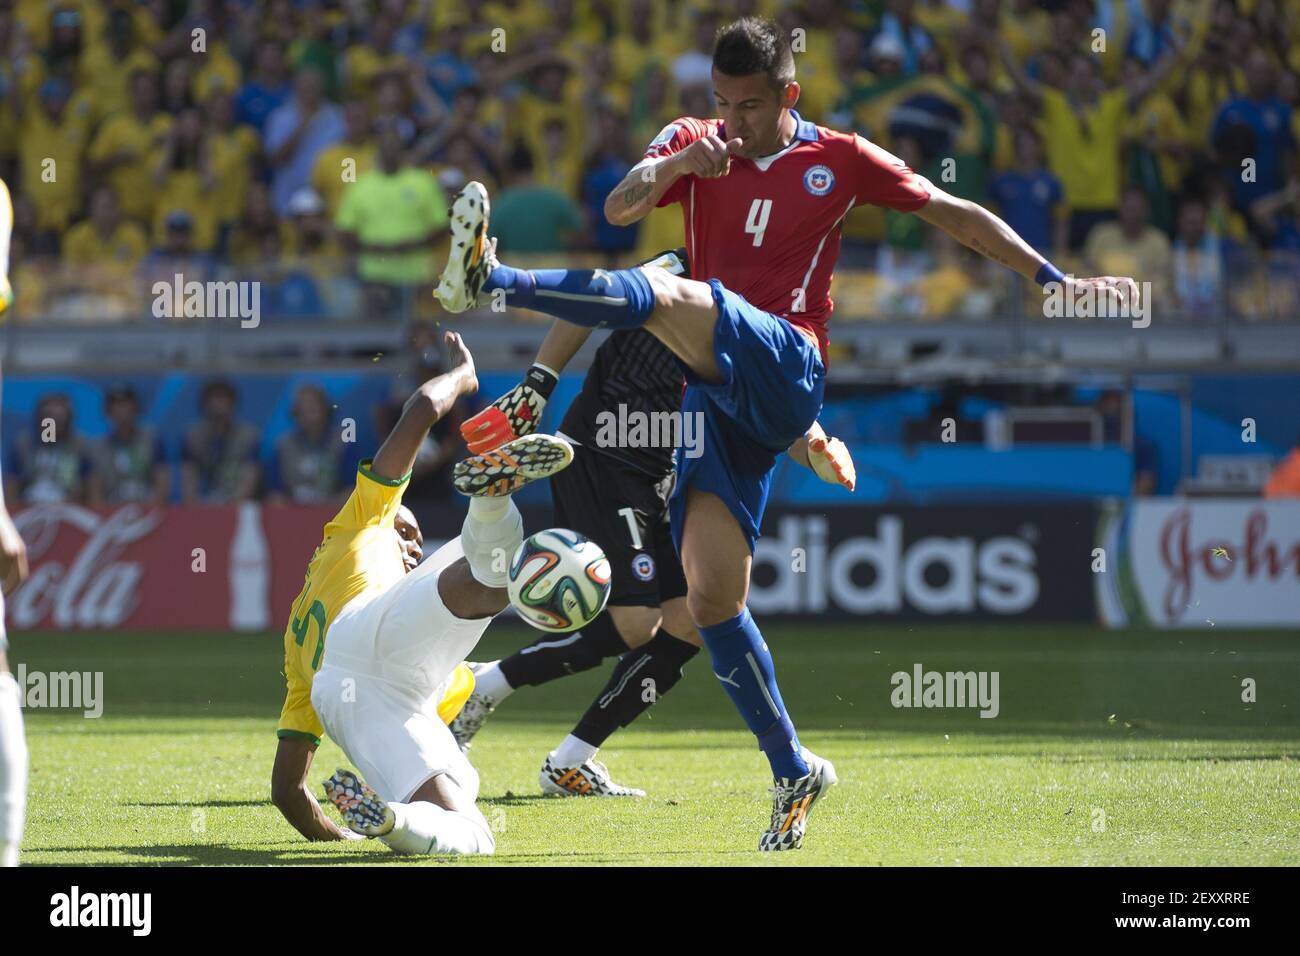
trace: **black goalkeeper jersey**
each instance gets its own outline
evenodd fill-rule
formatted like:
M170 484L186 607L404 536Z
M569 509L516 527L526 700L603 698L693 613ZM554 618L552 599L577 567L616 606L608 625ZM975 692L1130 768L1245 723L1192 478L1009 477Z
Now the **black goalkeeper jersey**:
M634 421L642 416L671 413L673 420L680 415L685 378L678 360L663 344L643 329L613 331L599 348L584 381L582 390L567 410L560 427L561 432L582 445L631 465L657 480L665 478L674 468L674 449L658 441L659 447L648 447L649 442L608 441L610 421ZM606 423L603 439L600 435L602 422Z

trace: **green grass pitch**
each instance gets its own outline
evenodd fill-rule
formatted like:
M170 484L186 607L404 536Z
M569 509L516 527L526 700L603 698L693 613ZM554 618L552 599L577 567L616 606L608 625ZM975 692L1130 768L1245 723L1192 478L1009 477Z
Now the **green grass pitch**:
M482 806L499 839L495 858L455 860L455 865L515 864L1294 865L1300 862L1300 645L1293 634L1237 632L1222 628L1200 633L1107 632L1087 627L908 627L866 624L767 627L787 703L807 745L835 761L842 782L814 812L803 851L767 857L754 849L769 812L766 765L700 655L673 692L601 752L617 779L649 791L644 801L545 799L537 795L540 761L571 726L605 678L607 668L516 694L490 719L470 755L482 775ZM36 671L104 671L105 708L98 720L67 711L26 710L31 770L25 864L381 864L447 865L447 859L399 858L378 843L307 844L283 822L267 797L282 686L279 636L200 635L15 635L9 661ZM920 661L927 670L997 670L1002 713L981 720L975 711L893 709L889 676ZM475 655L487 660L532 639L520 625L497 624ZM312 776L322 780L344 757L328 740L318 753ZM1257 682L1257 703L1242 703L1244 678Z

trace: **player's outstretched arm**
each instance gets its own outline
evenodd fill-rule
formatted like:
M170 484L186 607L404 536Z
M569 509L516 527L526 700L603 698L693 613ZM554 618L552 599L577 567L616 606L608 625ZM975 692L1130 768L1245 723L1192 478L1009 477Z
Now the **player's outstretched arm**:
M534 362L519 385L461 424L461 432L471 453L480 454L493 450L508 441L534 432L560 374L588 339L593 329L555 320L545 337Z
M279 740L272 773L272 801L288 822L308 840L321 841L349 839L348 834L333 823L325 814L309 787L307 777L313 759L315 746L308 740L286 737Z
M587 341L594 329L577 325L557 319L553 323L539 348L534 364L542 366L558 376Z
M729 173L731 155L743 142L737 137L725 142L712 133L694 141L680 151L660 159L646 159L634 166L607 198L604 205L605 218L613 225L624 226L634 223L648 215L676 180L687 174L711 179Z
M925 221L942 229L967 247L1041 285L1051 282L1060 282L1069 286L1095 286L1106 291L1121 307L1134 308L1138 305L1138 286L1132 278L1108 276L1078 279L1066 277L1032 248L1003 220L982 206L956 197L928 183L930 200L914 213Z
M443 336L449 359L450 370L422 384L404 405L400 418L374 457L369 470L376 476L389 481L399 480L411 471L420 447L432 426L450 410L459 397L476 393L478 385L473 358L459 334L449 331Z
M840 439L827 436L819 423L815 422L806 434L791 445L787 452L796 462L811 469L825 482L840 485L852 493L856 484L856 469L847 447Z

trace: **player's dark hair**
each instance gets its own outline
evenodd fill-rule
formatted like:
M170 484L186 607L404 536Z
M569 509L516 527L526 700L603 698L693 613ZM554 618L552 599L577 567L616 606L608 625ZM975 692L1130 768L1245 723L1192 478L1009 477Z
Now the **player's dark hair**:
M767 18L746 17L722 26L716 35L713 58L713 68L726 76L745 76L761 73L766 74L773 87L780 91L795 79L795 68L792 49L788 39L778 24Z

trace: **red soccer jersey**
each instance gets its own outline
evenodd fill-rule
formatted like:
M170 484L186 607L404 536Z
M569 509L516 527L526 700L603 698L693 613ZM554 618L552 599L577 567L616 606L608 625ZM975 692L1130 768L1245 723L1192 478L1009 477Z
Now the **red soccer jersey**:
M839 251L843 219L855 205L869 204L910 212L926 204L930 195L925 181L894 156L856 134L838 132L806 122L795 113L796 136L784 150L756 161L733 156L729 174L719 178L679 177L657 204L681 203L692 279L714 278L752 304L816 334L824 362L827 356L827 323L833 307L828 291ZM646 159L663 159L712 132L725 141L721 120L682 117L667 126L646 149Z

